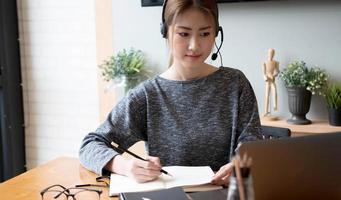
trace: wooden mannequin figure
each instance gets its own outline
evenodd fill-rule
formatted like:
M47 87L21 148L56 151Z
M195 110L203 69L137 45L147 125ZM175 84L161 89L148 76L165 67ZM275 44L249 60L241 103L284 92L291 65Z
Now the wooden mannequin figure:
M278 107L277 106L277 90L275 81L275 77L278 75L279 71L279 62L278 62L274 60L273 59L275 53L274 49L269 49L268 52L268 61L264 62L262 66L264 79L265 81L265 108L263 116L270 120L277 120L278 118L274 116L271 115L271 109L269 104L270 98L270 93L272 93L273 101L273 103L272 101L274 111L277 111Z

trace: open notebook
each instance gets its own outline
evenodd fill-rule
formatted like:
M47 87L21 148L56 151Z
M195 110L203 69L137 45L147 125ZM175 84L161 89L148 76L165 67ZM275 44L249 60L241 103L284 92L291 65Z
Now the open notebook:
M131 178L124 176L116 174L111 174L110 185L110 190L109 192L110 196L115 196L120 193L139 192L150 191L175 187L183 187L184 191L188 192L201 191L212 190L221 188L221 186L210 185L210 182L214 174L211 168L207 166L201 167L169 166L167 167L163 167L164 170L170 173L173 177L163 174L156 180L150 182L144 183L139 183Z

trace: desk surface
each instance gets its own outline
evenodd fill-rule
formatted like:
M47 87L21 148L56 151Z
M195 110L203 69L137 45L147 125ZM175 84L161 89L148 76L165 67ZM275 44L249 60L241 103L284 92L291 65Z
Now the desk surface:
M261 123L262 125L280 127L289 128L291 131L293 137L298 136L310 135L322 133L341 132L341 126L333 126L329 125L328 121L316 120L312 120L312 124L304 125L294 125L287 123L285 118L281 118L278 120L272 121L265 118L261 118Z
M60 157L45 164L37 167L24 173L5 182L0 184L0 189L1 199L20 200L24 199L27 200L36 200L41 199L40 191L45 188L51 185L56 184L60 184L67 187L72 187L77 184L93 183L96 184L95 177L96 179L97 175L83 168L77 158L64 157ZM101 200L117 200L117 197L113 198L109 198L108 193L108 188L96 188L102 190Z

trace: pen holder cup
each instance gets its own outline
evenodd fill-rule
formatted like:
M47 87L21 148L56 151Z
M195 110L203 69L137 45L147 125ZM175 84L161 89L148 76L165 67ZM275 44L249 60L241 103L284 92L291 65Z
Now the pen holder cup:
M227 200L240 200L240 197L238 187L238 182L236 177L232 176L231 175L228 189ZM254 193L252 177L250 176L246 178L243 178L243 183L245 196L245 200L254 200Z

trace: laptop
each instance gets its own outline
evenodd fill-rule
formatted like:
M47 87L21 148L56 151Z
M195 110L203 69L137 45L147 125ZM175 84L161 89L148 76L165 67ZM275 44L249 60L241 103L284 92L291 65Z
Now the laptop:
M245 143L241 145L239 151L242 156L245 153L252 158L252 164L251 173L253 180L255 200L260 200L278 200L283 199L288 200L301 199L320 199L324 200L341 199L341 133L327 133L310 136L257 141Z

